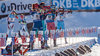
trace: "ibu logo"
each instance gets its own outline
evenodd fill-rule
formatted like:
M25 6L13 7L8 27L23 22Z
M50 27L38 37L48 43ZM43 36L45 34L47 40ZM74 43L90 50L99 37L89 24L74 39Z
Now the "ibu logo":
M1 5L1 12L4 13L6 12L6 5L7 4L3 3Z

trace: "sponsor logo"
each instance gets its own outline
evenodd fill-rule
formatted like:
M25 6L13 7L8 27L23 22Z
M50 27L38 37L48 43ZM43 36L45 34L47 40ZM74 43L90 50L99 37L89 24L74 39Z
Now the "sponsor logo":
M57 8L61 7L67 9L100 9L100 0L51 0L54 2L52 4L56 6Z
M7 3L2 3L1 6L1 11L2 13L6 13L13 10L20 11L21 12L31 10L32 6L32 4L31 3L25 4L21 2L19 3L13 3L7 4L9 3L5 4Z
M1 12L4 13L6 12L6 5L7 4L3 3L1 5Z

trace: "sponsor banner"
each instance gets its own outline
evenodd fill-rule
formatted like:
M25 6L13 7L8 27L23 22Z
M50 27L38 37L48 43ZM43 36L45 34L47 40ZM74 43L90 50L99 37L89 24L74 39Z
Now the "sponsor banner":
M52 0L52 4L56 6L56 8L62 7L66 9L79 10L99 10L100 8L100 0Z
M38 3L38 0L7 0L5 1L0 1L0 15L8 15L12 10L16 10L17 13L28 13L32 7L32 4L37 3Z

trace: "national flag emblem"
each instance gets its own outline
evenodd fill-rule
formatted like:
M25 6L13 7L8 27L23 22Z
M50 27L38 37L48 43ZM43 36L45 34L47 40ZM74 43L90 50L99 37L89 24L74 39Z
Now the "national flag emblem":
M68 31L69 36L72 36L72 31L70 31L72 30Z
M77 36L79 33L79 31L77 29L76 32Z
M23 43L27 42L26 41L26 40L25 36L21 36L22 42Z
M6 39L4 38L0 38L0 47L5 46L6 42Z
M85 34L85 30L83 28L82 30L82 34Z
M89 33L89 30L87 28L86 33Z
M42 35L40 34L38 34L38 40L41 41L42 37Z
M95 32L97 32L97 28L95 28Z
M34 41L33 39L34 43L36 39L36 35L35 34L33 35Z
M18 42L18 37L15 37L15 44L19 43Z
M64 37L64 32L62 30L60 33L60 37Z
M91 28L91 34L93 32L93 28Z

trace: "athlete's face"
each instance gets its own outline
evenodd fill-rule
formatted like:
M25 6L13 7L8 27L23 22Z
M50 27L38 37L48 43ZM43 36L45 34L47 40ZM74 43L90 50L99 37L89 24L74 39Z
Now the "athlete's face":
M48 17L51 21L52 17L52 16L48 16Z
M37 16L36 14L36 18L39 19L40 19L38 14Z

